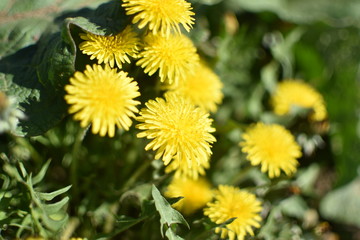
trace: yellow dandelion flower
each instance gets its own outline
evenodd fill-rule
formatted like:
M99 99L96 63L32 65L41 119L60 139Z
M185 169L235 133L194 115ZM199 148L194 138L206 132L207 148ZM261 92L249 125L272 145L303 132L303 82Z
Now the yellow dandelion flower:
M209 118L209 114L191 104L183 98L175 94L165 94L165 99L161 98L156 98L156 100L150 100L146 103L146 107L139 112L140 116L136 119L140 122L136 127L143 131L137 134L137 137L141 138L145 137L152 140L145 148L145 150L156 150L155 159L162 159L165 165L169 164L171 160L175 161L177 166L186 164L190 170L198 167L196 166L206 164L209 160L211 153L211 144L216 141L215 137L210 133L216 130L211 127L212 119Z
M193 179L184 177L174 177L168 187L164 195L169 198L184 197L172 206L181 212L186 215L190 215L202 208L209 202L211 201L212 197L212 192L210 183L204 178Z
M238 239L239 240L243 240L247 234L254 235L253 228L259 228L261 219L259 213L262 211L261 202L257 200L255 195L248 192L232 186L220 185L214 195L214 201L207 204L207 206L204 210L204 215L208 216L213 223L221 224L232 218L237 218L224 228L217 227L215 230L216 233L221 233L221 238L225 238L228 236L230 240Z
M192 9L191 4L183 0L123 0L122 8L124 7L127 15L135 15L132 22L135 24L139 22L139 28L141 29L148 25L148 29L154 34L160 33L163 36L169 36L171 32L180 33L181 31L179 26L180 24L189 32L192 27L194 23L194 18L191 16L196 15L191 11Z
M306 108L311 108L313 111L309 118L315 121L321 121L327 119L327 112L324 100L321 94L316 91L313 87L306 83L301 81L293 80L284 80L286 81L280 82L274 94L271 99L271 102L274 108L275 113L279 115L283 115L288 114L291 110L291 106L298 106Z
M209 160L205 161L201 161L197 164L189 164L188 162L184 162L178 159L177 160L178 156L174 156L174 160L169 163L170 164L166 166L165 171L167 173L169 173L175 171L175 177L185 177L195 179L197 179L199 175L205 175L205 169L207 169L210 167Z
M70 84L65 86L66 94L65 99L70 106L69 113L75 113L74 119L81 121L81 127L85 127L91 123L92 125L92 132L101 136L109 135L109 137L113 137L115 133L115 125L123 129L128 130L132 123L130 117L134 117L138 110L136 107L141 102L133 100L140 95L137 84L133 79L127 76L127 73L122 71L118 72L107 65L104 68L99 65L87 65L85 72L75 72L74 76L70 78Z
M113 68L115 64L121 69L124 62L130 63L130 57L136 58L138 53L138 47L140 43L140 40L130 26L127 26L123 31L116 35L110 36L105 36L97 35L90 33L80 33L80 37L84 40L79 46L80 49L83 53L91 56L90 60L97 59L99 64L103 63L108 64Z
M302 155L300 146L296 142L293 135L286 129L282 125L272 124L267 125L263 123L257 123L249 128L242 136L243 140L240 144L244 153L247 153L247 159L255 166L261 164L261 172L268 172L268 176L271 178L279 177L282 169L288 176L296 172L298 163L297 159Z
M178 94L182 95L190 100L194 104L208 111L212 112L216 112L217 108L217 105L221 103L223 98L223 94L221 90L223 86L222 82L216 74L208 67L202 62L195 70L193 74L188 74L186 78L177 85L170 85L168 90Z
M168 38L167 38L150 34L145 37L144 41L145 43L143 51L139 55L140 59L135 63L145 69L144 72L151 76L157 71L159 70L160 81L169 83L170 84L176 84L187 76L187 74L192 73L199 62L199 57L196 51L196 49L191 40L187 37L183 35L172 35Z

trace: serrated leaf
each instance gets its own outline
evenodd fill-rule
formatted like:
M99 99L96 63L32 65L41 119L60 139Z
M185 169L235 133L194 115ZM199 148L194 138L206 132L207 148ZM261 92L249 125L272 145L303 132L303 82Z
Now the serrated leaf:
M44 39L42 41L36 55L35 54L34 63L37 67L36 68L36 74L39 82L40 82L49 90L54 89L55 93L61 91L75 71L75 59L76 49L73 45L69 43L71 36L58 32L48 36ZM64 31L67 33L69 31Z
M183 238L182 238L175 233L172 229L173 228L169 228L167 229L165 234L168 239L171 240L183 240Z
M173 209L169 203L167 201L161 194L154 184L152 187L152 195L155 202L155 206L157 210L160 214L161 232L162 236L164 235L163 230L164 225L170 228L172 224L182 224L190 228L190 227L184 218L177 210Z
M0 87L0 91L4 91L7 95L16 97L18 108L24 112L26 118L19 122L16 134L20 136L29 136L40 135L55 125L64 117L67 107L63 97L53 93L50 89L46 89L38 81L33 65L31 61L36 49L34 45L19 51L12 55L0 60Z
M20 175L16 167L13 166L8 164L5 164L3 167L4 171L10 176L14 178L19 182L23 181L23 179Z
M68 216L67 215L63 215L65 216L59 220L55 220L45 215L43 215L42 218L43 221L45 226L52 231L56 232L62 228L68 220Z
M37 193L38 197L42 200L46 201L50 201L54 198L58 196L63 193L67 192L71 187L71 185L60 189L56 191L54 191L50 193Z
M49 215L54 214L60 211L67 203L69 199L69 197L65 197L60 201L55 203L49 204L44 204L43 207L44 211Z
M42 167L38 174L34 177L30 180L32 180L32 184L35 185L42 181L42 180L44 177L47 171L51 161L49 159Z

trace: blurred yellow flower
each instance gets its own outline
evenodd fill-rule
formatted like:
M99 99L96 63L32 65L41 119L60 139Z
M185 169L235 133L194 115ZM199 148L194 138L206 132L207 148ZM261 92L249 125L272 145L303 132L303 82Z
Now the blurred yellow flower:
M313 87L306 83L298 80L286 80L279 83L277 88L271 99L271 102L274 108L274 112L279 115L283 115L288 114L293 106L297 106L307 108L311 108L313 111L310 116L311 119L315 121L321 121L327 119L327 112L324 100L321 94L316 91Z
M259 228L261 219L259 213L262 211L261 202L257 200L255 195L248 192L232 186L220 185L215 193L213 202L207 204L207 206L204 210L204 215L208 216L213 223L221 224L232 218L237 218L230 223L226 225L226 228L217 227L215 230L216 233L221 233L221 238L225 238L228 236L230 240L238 239L239 240L243 240L247 234L254 235L253 228Z
M223 96L222 89L223 85L221 81L217 75L208 67L204 63L200 63L195 69L194 74L188 74L184 80L180 81L178 85L171 85L168 87L169 91L177 93L187 98L194 104L208 111L212 112L216 112L217 106L222 102Z
M139 22L139 28L141 29L148 25L149 30L155 35L159 33L163 36L169 36L172 32L179 33L181 32L179 25L181 24L185 29L188 33L192 27L194 23L194 18L191 16L196 15L191 11L192 9L191 4L183 0L123 0L122 8L123 6L126 11L127 15L135 15L132 21L134 24Z
M164 194L167 198L185 197L174 204L173 203L173 207L180 211L182 213L186 215L190 215L200 209L204 207L207 203L211 201L212 197L212 192L210 183L206 179L202 178L195 179L184 177L174 177L171 182L168 186L166 191Z
M207 113L203 110L194 106L183 98L175 94L165 94L165 99L161 98L156 98L156 100L150 100L146 103L146 107L141 110L137 119L140 123L136 127L143 131L137 134L137 137L141 138L145 137L152 140L145 148L145 150L156 150L155 159L162 159L167 166L172 160L176 162L175 166L180 166L186 164L190 171L197 168L198 165L206 165L212 153L211 148L211 144L216 141L215 137L211 134L215 129L211 127L212 121Z
M144 38L144 48L139 55L140 59L135 63L145 69L144 72L151 76L157 71L159 70L160 81L170 84L178 84L179 81L185 79L188 74L193 72L199 63L199 57L196 51L197 51L191 40L187 37L183 35L171 35L167 38L150 34Z
M173 161L171 161L166 167L164 172L169 173L175 171L174 177L185 177L195 179L197 179L199 175L205 175L205 169L208 169L210 166L210 159L206 161L201 161L200 160L198 164L192 164L192 162L189 163L188 161L184 162L179 159L178 160L178 156L174 156Z
M243 140L239 145L242 147L242 151L247 154L247 158L253 166L261 165L261 172L268 172L268 176L271 178L279 177L282 169L288 176L296 172L298 163L297 159L302 155L300 146L296 142L293 135L281 125L273 124L266 125L266 124L260 122L250 127L242 136Z
M104 68L99 65L87 65L85 72L75 72L74 76L70 78L70 84L65 86L66 94L65 99L70 106L69 113L75 113L74 119L81 121L81 127L85 127L92 123L92 132L101 136L108 134L109 137L113 137L115 133L115 125L123 129L128 130L132 123L130 117L134 117L138 110L135 106L141 103L133 99L141 95L138 90L137 82L133 81L133 78L128 77L126 72L121 71L119 72L107 65Z
M103 63L108 64L113 68L116 62L117 67L122 69L122 64L126 62L130 63L130 57L136 58L138 53L138 47L140 43L140 40L130 26L127 26L123 31L116 35L111 36L107 36L95 35L91 33L80 33L80 37L84 40L79 46L80 49L83 53L91 56L90 60L97 59L99 64Z

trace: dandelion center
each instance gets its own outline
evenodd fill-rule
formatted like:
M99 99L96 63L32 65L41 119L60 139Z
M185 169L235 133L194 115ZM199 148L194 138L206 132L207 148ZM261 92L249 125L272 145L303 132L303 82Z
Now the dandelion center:
M133 19L133 23L139 23L139 28L144 28L147 24L149 29L154 34L160 33L160 35L165 36L169 36L172 31L176 33L180 33L180 29L179 24L183 26L186 31L190 31L191 28L194 22L193 16L194 14L191 10L191 4L183 0L123 0L124 3L122 5L125 9L128 15L135 15Z
M280 175L280 171L282 170L288 175L295 172L298 164L297 160L295 160L301 156L301 149L290 132L280 125L274 124L266 125L262 123L258 123L250 128L243 135L243 140L240 144L243 152L247 153L247 158L251 163L253 165L257 165L261 164L261 171L268 172L270 178L276 177Z
M192 176L193 174L192 170L197 169L197 165L204 166L208 163L211 152L211 143L215 142L215 138L210 134L216 130L211 127L212 121L207 113L191 104L183 98L175 94L166 94L165 99L159 98L150 101L146 103L146 107L140 111L140 117L136 118L142 123L137 125L137 129L144 130L136 136L141 137L146 137L153 140L145 147L146 151L151 149L156 150L155 160L161 157L166 166L172 160L172 170L178 169L181 165L187 167ZM182 169L186 175L187 169Z
M90 66L88 64L84 73L80 72L76 72L70 80L70 84L64 87L67 92L65 99L70 105L69 113L75 113L74 118L81 121L81 126L84 127L92 123L92 132L95 134L99 133L102 137L108 134L112 138L115 133L115 125L126 130L128 130L132 122L130 117L135 117L134 113L138 112L137 106L140 102L132 100L140 95L137 84L132 78L127 77L127 73L122 71L118 72L107 65L104 68L99 65Z
M204 210L204 214L209 217L211 221L215 222L216 224L220 224L232 218L237 218L232 222L226 225L226 228L221 228L217 227L215 230L216 233L221 233L221 238L225 238L228 236L230 240L238 239L243 240L247 234L254 235L252 227L259 228L261 219L259 215L262 209L260 201L257 200L255 195L248 192L232 186L220 185L215 193L213 202L207 204L207 206Z
M110 64L111 67L114 67L115 63L121 69L124 62L130 63L130 57L136 58L138 53L138 46L140 42L135 32L133 32L131 27L127 26L123 31L116 35L112 36L104 36L96 35L89 33L81 33L80 36L84 41L78 46L83 53L91 56L90 59L97 59L99 64L103 63Z
M143 71L151 76L152 75L159 70L160 82L166 82L171 85L172 84L177 85L181 80L185 79L187 75L193 73L195 68L199 65L199 57L196 51L196 49L191 40L185 36L181 35L173 35L168 38L159 36L149 35L145 39L145 43L144 50L139 55L140 59L135 63L145 69Z

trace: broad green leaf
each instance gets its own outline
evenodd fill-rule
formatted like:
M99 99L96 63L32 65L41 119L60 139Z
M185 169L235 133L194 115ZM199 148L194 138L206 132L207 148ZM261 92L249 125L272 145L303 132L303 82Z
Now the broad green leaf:
M320 203L320 212L323 217L327 219L335 221L339 223L348 224L354 225L360 227L360 200L360 178L357 178L348 184L341 187L330 192L324 197Z
M68 35L70 31L64 31L68 34L55 33L47 37L40 42L40 46L34 59L34 63L37 67L36 70L36 74L38 79L45 87L48 91L55 90L55 93L60 91L62 93L63 88L75 71L75 61L76 53L75 46L69 43L71 38L72 37Z
M34 136L42 134L60 122L66 114L67 106L64 99L65 92L64 87L77 68L84 69L86 63L80 61L76 63L77 58L76 49L79 42L78 32L88 31L97 34L109 34L124 28L128 18L122 11L121 5L114 0L100 6L101 11L91 10L86 11L87 18L81 17L69 18L63 21L66 16L59 16L54 23L53 19L61 13L57 10L52 9L54 3L49 1L50 14L44 14L42 6L35 5L19 7L15 12L29 11L29 12L40 11L36 19L30 18L17 19L12 23L11 10L4 22L11 22L10 24L0 24L0 90L11 96L16 97L19 109L24 112L26 119L21 120L15 133L20 136ZM56 7L67 9L71 6L58 6ZM96 2L102 2L89 0L86 5ZM15 45L9 45L8 41ZM43 21L42 17L47 18Z
M161 231L162 235L164 235L163 230L164 225L171 229L171 224L183 224L189 228L191 228L190 227L182 215L176 210L171 207L171 206L167 201L161 194L154 184L152 187L152 195L155 202L155 204L156 208L160 215Z
M30 46L19 51L12 55L0 60L0 80L5 80L0 82L0 91L4 91L7 95L16 97L19 107L25 114L26 118L20 121L16 134L21 136L26 135L28 136L39 135L43 133L58 123L63 117L66 110L66 104L61 95L55 94L49 89L45 89L37 79L36 73L31 62L32 58L36 51L36 47Z
M298 23L312 23L316 21L323 21L330 24L345 25L351 24L357 26L360 19L360 3L355 0L333 0L330 5L329 0L316 0L318 1L308 0L297 1L291 0L251 0L253 1L245 0L228 0L223 2L225 2L229 8L239 10L245 10L255 12L259 12L268 11L276 13L281 18L288 21Z
M21 19L17 21L13 22L9 22L5 24L0 25L0 59L4 57L14 53L18 50L36 43L36 42L48 26L49 22L41 18L32 17L32 18Z
M283 200L279 205L279 206L282 212L288 216L297 218L301 220L302 220L305 214L306 210L308 210L308 208L307 204L304 199L297 195L295 195Z
M300 170L298 174L298 178L296 180L297 184L301 189L301 190L304 194L313 195L314 193L314 187L317 179L319 175L320 170L320 166L317 164L315 163L303 170Z

